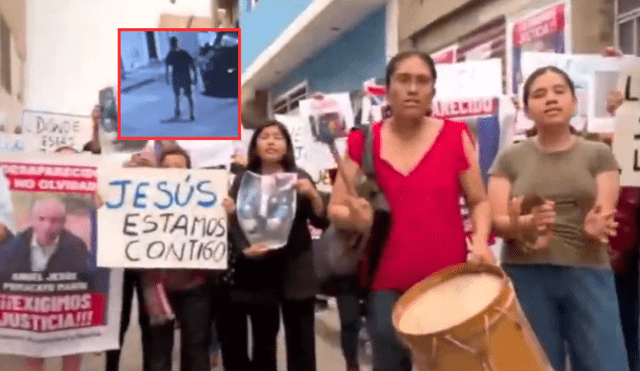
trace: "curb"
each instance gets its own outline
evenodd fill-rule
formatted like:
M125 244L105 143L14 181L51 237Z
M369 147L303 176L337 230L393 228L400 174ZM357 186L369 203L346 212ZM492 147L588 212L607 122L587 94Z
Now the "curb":
M134 84L121 89L121 93L126 93L130 91L141 87L147 85L156 81L156 79L150 78L148 79L146 79Z

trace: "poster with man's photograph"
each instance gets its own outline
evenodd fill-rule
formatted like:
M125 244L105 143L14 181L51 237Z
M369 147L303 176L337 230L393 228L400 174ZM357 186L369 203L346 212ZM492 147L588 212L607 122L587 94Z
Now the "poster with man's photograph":
M96 209L97 167L91 164L92 156L61 155L43 155L0 157L0 167L3 175L0 182L0 346L4 353L31 356L46 357L108 350L118 347L118 333L121 304L122 273L96 267L97 231Z
M334 158L331 152L330 145L332 141L342 157L346 149L346 144L348 133L354 125L354 117L351 100L348 93L339 93L337 94L329 94L322 96L322 99L313 98L300 101L300 114L306 123L304 130L306 133L305 137L310 139L307 148L308 153L310 154L307 158L317 163L323 168L332 168L336 166Z

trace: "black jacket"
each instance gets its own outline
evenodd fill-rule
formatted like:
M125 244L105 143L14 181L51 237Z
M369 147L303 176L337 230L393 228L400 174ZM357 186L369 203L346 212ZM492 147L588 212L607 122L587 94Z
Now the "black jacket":
M91 256L85 243L78 237L66 230L63 230L60 236L57 249L50 259L44 273L55 272L74 272L85 273L90 271L91 263ZM29 228L16 236L0 253L0 271L5 274L14 273L31 272L31 243L33 235L33 229Z

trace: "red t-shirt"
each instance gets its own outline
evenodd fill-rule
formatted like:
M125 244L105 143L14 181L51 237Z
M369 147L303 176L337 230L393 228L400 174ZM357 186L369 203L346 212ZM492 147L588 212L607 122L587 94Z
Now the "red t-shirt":
M378 184L390 204L392 216L392 224L387 242L383 250L371 289L376 290L391 290L403 292L426 277L443 268L466 261L467 250L459 200L462 190L459 178L460 173L468 169L469 163L465 154L462 139L463 132L468 132L468 127L464 123L445 120L445 124L431 147L413 170L406 176L399 172L388 162L381 158L380 128L385 124L376 124L372 127L374 166ZM348 154L360 166L365 140L363 133L359 131L353 131L348 137Z

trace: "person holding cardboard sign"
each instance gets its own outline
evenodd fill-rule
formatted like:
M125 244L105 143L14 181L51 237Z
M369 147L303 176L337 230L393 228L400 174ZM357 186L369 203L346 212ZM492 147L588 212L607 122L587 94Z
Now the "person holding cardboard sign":
M616 235L617 223L614 218L619 191L619 167L611 151L605 144L586 140L571 132L570 119L577 102L573 82L565 72L555 67L544 67L533 72L525 82L523 100L525 112L536 123L534 136L525 141L507 147L496 159L490 171L489 192L493 208L494 226L507 241L503 254L503 268L513 281L518 298L554 369L564 370L567 353L564 343L568 343L572 368L578 370L629 370L609 253L609 238Z
M181 370L188 371L209 371L209 354L208 349L212 317L211 312L212 305L210 288L208 284L209 272L205 270L191 269L170 269L168 270L152 270L143 274L143 282L145 290L149 290L149 286L158 287L163 291L160 295L164 296L166 291L166 300L158 300L163 303L149 302L149 299L145 300L149 312L157 306L162 306L159 311L170 314L165 318L174 319L149 326L149 364L150 370L159 371L170 371L172 367L172 356L174 344L175 322L180 325L180 355ZM161 168L187 169L191 168L190 158L186 152L177 146L163 151L160 156L159 163ZM156 319L151 315L152 320Z

